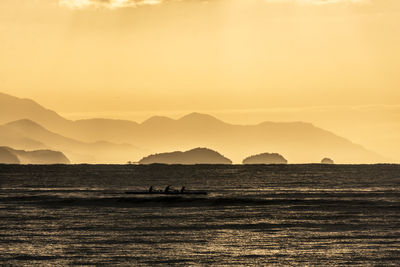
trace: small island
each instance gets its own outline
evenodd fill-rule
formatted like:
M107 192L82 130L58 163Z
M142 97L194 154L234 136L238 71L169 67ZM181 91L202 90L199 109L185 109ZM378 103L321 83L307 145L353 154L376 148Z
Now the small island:
M62 152L49 150L39 150L31 151L19 150L8 147L0 147L0 164L60 164L69 164L70 162L69 160Z
M334 161L332 159L328 158L324 158L321 160L321 164L334 164Z
M206 148L196 148L191 150L183 152L179 151L150 155L141 159L138 164L182 164L186 165L203 164L232 164L231 160L223 156L219 153L213 150Z
M263 153L261 154L255 155L248 157L245 159L244 159L242 163L245 164L287 164L288 161L281 155L277 153Z

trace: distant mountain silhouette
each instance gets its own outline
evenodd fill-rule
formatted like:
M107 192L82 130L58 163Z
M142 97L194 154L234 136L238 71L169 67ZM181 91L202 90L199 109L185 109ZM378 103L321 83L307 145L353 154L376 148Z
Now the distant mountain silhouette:
M104 141L100 141L89 143L79 141L51 132L40 125L28 119L25 119L16 121L0 126L4 129L2 132L0 127L0 136L6 133L14 137L14 142L5 143L3 140L0 140L0 145L7 145L19 148L26 149L33 148L35 143L39 146L33 149L40 149L44 146L47 148L60 150L64 152L75 162L81 162L94 163L98 162L105 163L121 163L126 161L126 158L130 158L132 154L137 153L138 149L132 145L126 144L121 144L119 145ZM25 140L24 146L17 140Z
M185 127L189 126L196 127L204 127L204 125L216 127L226 127L228 124L210 115L194 112L184 116L178 120L177 121L181 126L185 126Z
M159 125L168 125L176 122L172 119L167 117L161 116L154 116L150 118L141 123L141 126L146 128L159 127L161 126Z
M255 155L248 157L243 160L243 164L287 164L287 160L281 155L277 153L263 153L261 154Z
M31 150L38 149L42 149L46 148L46 145L38 141L31 138L27 137L28 133L25 134L27 135L22 135L17 131L5 126L0 125L0 146L8 146L22 149Z
M49 150L43 150L29 151L19 150L13 149L9 147L0 147L0 155L2 155L1 160L0 158L0 163L12 163L10 162L3 161L3 157L6 153L6 151L13 156L14 164L20 164L18 163L27 164L69 164L70 162L69 160L62 152Z
M240 162L245 155L253 155L261 151L279 151L292 163L318 162L322 157L328 153L339 163L366 163L387 162L387 159L356 144L346 139L308 123L300 122L265 122L255 125L235 125L224 122L206 114L194 113L189 114L177 120L164 117L155 116L140 124L132 121L103 119L93 119L74 121L65 119L54 112L44 108L31 100L17 98L0 93L0 124L23 119L28 119L39 124L54 134L86 144L92 144L92 148L80 150L78 145L72 146L68 145L69 151L65 151L69 157L71 151L84 157L71 156L73 162L124 162L142 157L145 152L185 150L195 147L212 147L224 153L236 162ZM69 143L63 138L38 138L25 129L20 141L8 135L9 142L20 143L27 147L42 146L64 151L65 146L59 146L60 142ZM104 141L111 142L106 150L95 145L98 141ZM127 144L115 149L110 150L111 143ZM134 144L142 149L135 149L126 148L130 144ZM0 137L5 134L5 128L0 126ZM4 141L1 145L8 145Z
M0 164L20 164L20 160L19 160L18 156L17 156L6 148L7 147L0 147Z
M321 161L322 164L334 164L334 161L332 159L328 158L323 158Z
M175 151L177 152L162 153L148 156L140 160L138 164L152 164L156 163L167 164L232 164L232 161L223 156L217 152L210 149L204 148L197 148L185 152Z
M0 124L4 124L13 121L23 119L29 119L39 123L45 126L57 127L61 127L66 124L70 122L53 111L45 108L41 106L32 100L19 98L2 93L0 93Z

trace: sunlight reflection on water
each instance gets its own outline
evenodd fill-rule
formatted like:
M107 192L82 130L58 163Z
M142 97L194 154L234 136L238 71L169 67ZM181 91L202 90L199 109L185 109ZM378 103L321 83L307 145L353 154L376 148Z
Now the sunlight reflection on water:
M198 166L194 167L176 166L143 167L109 166L8 167L0 166L1 189L0 196L0 264L25 265L39 264L44 265L134 265L283 265L397 265L400 261L400 215L397 210L400 205L400 166L285 166L283 170L273 166ZM171 184L178 186L184 184L190 188L209 190L211 194L205 197L161 197L131 196L123 193L127 190L145 189L151 184L159 186ZM150 168L170 168L165 177L153 177L152 172L160 173ZM321 178L315 181L315 176L302 175L299 179L295 174L299 172L304 173L304 169L309 173L317 173ZM48 179L46 168L52 169L51 174L57 173L59 179ZM35 173L34 179L26 179L26 168ZM93 176L79 177L80 173L90 174L91 170L95 171ZM352 175L343 176L342 168ZM324 168L328 168L326 175L322 175Z

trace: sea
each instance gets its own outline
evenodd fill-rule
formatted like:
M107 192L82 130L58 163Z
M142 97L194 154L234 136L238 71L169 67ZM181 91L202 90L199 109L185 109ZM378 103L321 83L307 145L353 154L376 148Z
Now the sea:
M400 165L312 165L62 165L0 165L0 266L241 266L400 266ZM183 186L188 190L205 190L209 195L130 195L127 191L146 191L151 186L162 191L168 185L178 190Z

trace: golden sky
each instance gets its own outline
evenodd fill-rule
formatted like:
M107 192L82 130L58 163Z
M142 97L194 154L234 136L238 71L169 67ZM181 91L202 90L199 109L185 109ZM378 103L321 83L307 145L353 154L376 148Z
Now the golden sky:
M232 122L249 123L266 120L299 120L310 121L346 136L359 143L368 142L367 147L378 148L385 145L389 154L390 143L397 141L400 148L400 137L392 131L400 128L397 122L400 115L400 0L182 0L0 0L0 91L16 96L32 98L45 106L72 118L95 116L126 118L141 120L153 114L177 116L192 111L208 112ZM370 137L362 137L366 131L372 131ZM355 125L349 118L358 119ZM385 137L390 131L391 137Z

